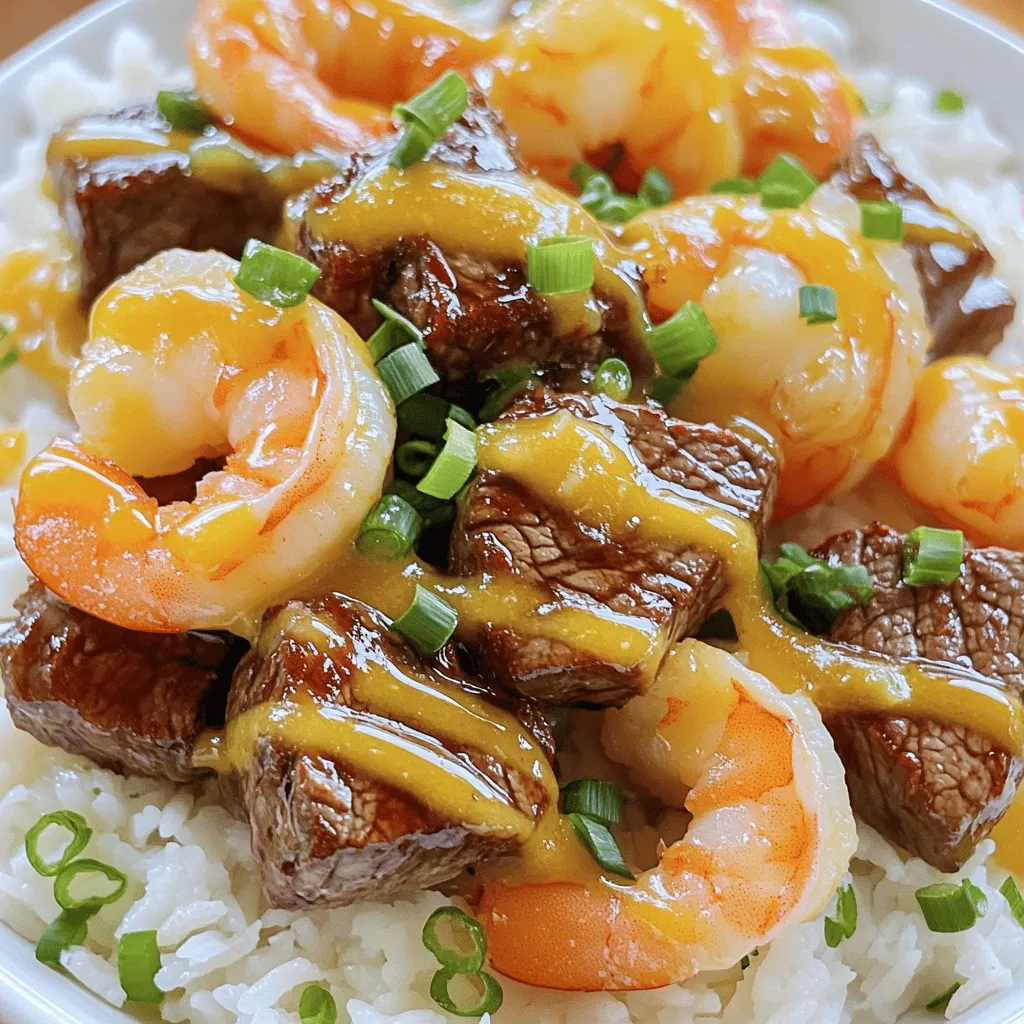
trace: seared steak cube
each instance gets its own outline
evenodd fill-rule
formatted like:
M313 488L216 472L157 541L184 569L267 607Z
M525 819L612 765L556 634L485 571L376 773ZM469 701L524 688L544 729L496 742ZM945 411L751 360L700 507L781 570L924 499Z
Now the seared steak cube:
M965 726L884 714L846 714L826 720L845 766L854 811L886 837L944 871L956 871L1006 811L1013 798L1024 769L1019 752L1006 750L1001 744ZM902 582L903 535L879 523L832 537L813 554L867 567L876 591L870 604L844 613L825 637L897 658L917 658L969 668L1019 692L1024 683L1024 554L996 548L968 548L959 579L947 586L912 588Z
M640 618L654 625L661 640L646 661L625 666L601 659L582 646L531 633L528 625L489 623L470 633L460 625L460 638L476 645L489 672L502 683L538 700L555 704L620 705L654 678L670 643L702 626L724 589L726 568L720 559L682 538L673 546L641 539L622 544L583 524L564 510L547 507L520 482L487 470L475 479L462 506L452 539L451 568L459 574L510 576L541 589L547 607L589 607ZM776 484L776 462L768 452L747 439L715 425L695 425L672 418L656 407L625 404L587 395L555 395L540 389L510 407L501 419L542 416L562 409L582 419L622 423L638 459L660 479L699 492L750 520L760 537L770 520Z
M0 640L0 662L8 707L15 725L46 744L89 757L103 767L124 773L187 781L207 772L192 765L192 750L203 728L223 724L228 681L235 660L236 643L227 637L206 633L160 634L139 633L106 623L66 604L36 580L17 601L18 618Z
M227 785L230 797L242 806L251 824L253 849L261 867L265 894L273 906L298 908L347 904L362 899L383 899L448 880L468 866L518 848L518 840L508 834L465 822L431 806L430 798L412 779L407 789L377 781L334 753L255 729L254 748L246 753L246 766ZM365 727L390 732L407 745L426 747L447 772L472 776L483 800L514 809L531 828L548 804L547 792L534 774L525 775L488 750L468 748L449 736L431 736L411 708L403 708L403 721L392 720L361 699L360 675L369 667L399 682L408 678L425 687L456 687L477 696L487 695L452 662L422 659L389 630L388 619L360 603L335 593L308 603L292 602L265 618L261 639L239 667L228 701L229 731L240 716L273 702L310 700ZM513 710L543 758L553 758L550 731L535 709L518 700Z

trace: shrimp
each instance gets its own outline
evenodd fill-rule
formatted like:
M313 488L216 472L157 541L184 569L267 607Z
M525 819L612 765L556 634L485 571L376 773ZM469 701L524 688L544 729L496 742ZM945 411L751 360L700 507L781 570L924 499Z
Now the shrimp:
M964 530L976 543L996 544L1015 549L1024 548L1024 370L1000 366L980 357L954 357L932 363L917 381L908 424L883 466L909 497L932 510L941 521Z
M765 210L755 197L697 197L651 211L625 226L621 237L643 269L653 318L662 320L690 300L700 303L718 332L718 349L702 363L674 406L676 412L699 422L735 416L754 421L776 439L783 459L775 516L783 519L856 485L891 447L911 403L913 382L922 369L929 341L920 294L910 259L898 244L871 241L861 237L856 203L825 186L801 209ZM800 287L813 283L832 287L837 295L838 320L813 326L799 319Z
M610 756L634 769L642 782L664 789L681 783L690 788L684 806L694 816L686 835L661 853L659 863L628 885L603 875L584 885L568 874L516 883L486 882L478 914L486 930L491 961L497 971L529 984L576 991L648 989L682 981L701 971L728 968L787 926L814 918L822 911L847 870L856 845L856 833L841 764L815 706L805 695L786 695L724 651L690 640L672 649L651 691L604 715L604 745Z
M172 632L195 628L230 628L243 633L268 604L293 596L343 555L366 513L380 495L396 431L393 408L361 340L340 317L313 299L286 311L258 301L234 284L238 263L221 254L173 250L160 254L110 286L93 305L88 338L69 385L69 401L81 431L76 443L58 438L24 469L15 515L15 543L28 566L51 589L77 607L114 624L141 631ZM199 458L225 458L224 466L199 480L195 499L159 506L133 478L174 475L189 468Z
M493 42L453 23L432 0L375 0L371 3L351 3L346 0L201 0L190 39L190 52L198 90L211 109L239 131L277 151L290 153L322 146L354 150L393 126L386 106L414 95L448 69L465 70L495 55Z

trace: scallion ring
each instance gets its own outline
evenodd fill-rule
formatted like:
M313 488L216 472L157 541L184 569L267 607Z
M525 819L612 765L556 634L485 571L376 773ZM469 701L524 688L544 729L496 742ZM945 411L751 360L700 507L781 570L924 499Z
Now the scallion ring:
M399 471L406 476L415 479L421 478L430 468L439 453L438 446L424 439L415 439L405 442L395 450L395 463Z
M860 203L861 219L861 233L865 239L899 242L904 241L904 228L902 208L897 204L886 201L864 202Z
M416 344L410 343L387 354L377 364L378 373L388 388L396 407L415 394L438 382L439 378L426 355Z
M418 482L417 489L424 494L440 499L452 499L467 482L475 469L477 458L477 440L475 431L467 429L450 418L446 423L445 444L425 475Z
M212 116L208 108L204 105L195 91L180 91L164 90L158 92L156 98L156 108L173 129L199 135L212 121Z
M413 647L425 654L434 654L444 646L453 634L458 622L458 611L441 598L417 584L413 601L405 612L393 623L392 628L406 638Z
M71 946L84 944L88 934L88 921L99 909L90 907L77 910L64 910L46 927L35 948L35 956L38 961L52 967L60 967L60 954Z
M964 556L964 536L961 531L923 526L918 526L906 536L903 549L903 580L908 586L915 587L950 584L960 577Z
M39 874L46 877L56 876L65 866L83 851L91 839L92 831L82 816L75 812L67 810L60 810L42 816L27 832L25 838L25 848L26 856L34 870ZM39 853L37 847L38 840L44 831L51 826L58 827L70 833L71 837L58 860L46 862Z
M951 89L943 89L935 96L934 107L938 112L949 114L956 114L964 111L966 104L965 98L959 93Z
M800 206L818 189L819 182L796 157L790 154L783 154L776 157L757 181L757 189L762 197L762 204L766 206Z
M435 957L441 966L462 974L473 974L481 970L484 965L486 954L486 939L483 927L473 918L455 906L444 906L434 911L427 920L422 931L422 943ZM442 922L452 927L456 936L460 935L473 946L472 952L463 952L458 948L444 943L436 930Z
M413 396L401 404L396 411L399 425L411 435L438 442L443 441L447 425L446 421L450 418L470 430L476 429L476 421L465 409L438 396L421 392Z
M422 332L409 320L387 305L375 299L370 302L383 319L381 324L367 341L367 346L375 363L392 351L412 341L425 348Z
M553 295L585 292L592 287L594 280L594 259L593 240L582 236L558 236L527 246L527 276L529 284L538 294Z
M563 808L565 813L579 813L608 826L621 823L622 808L627 798L619 785L611 781L592 779L584 779L571 782L562 789Z
M703 308L694 301L687 301L672 317L647 331L647 343L657 361L668 376L677 377L692 374L701 360L715 351L717 347L717 335Z
M316 985L308 985L302 992L299 1005L299 1015L301 1024L336 1024L337 1018L337 1007L335 999L326 988Z
M460 1017L481 1017L485 1014L495 1014L503 1003L503 990L495 978L486 972L480 971L473 974L465 974L442 966L434 975L430 987L430 995L434 1002L447 1012ZM452 980L457 977L461 977L476 981L483 987L478 1002L470 1007L459 1007L450 996L449 986Z
M1000 887L1000 892L1006 900L1014 918L1020 926L1024 928L1024 899L1013 877L1009 875Z
M842 887L838 890L835 917L825 917L824 928L826 943L830 948L835 948L845 939L852 938L856 931L858 916L858 911L855 891L851 885Z
M818 325L835 322L838 316L838 309L836 293L834 289L826 285L810 284L801 287L799 291L799 316L810 325Z
M646 169L636 196L648 207L653 208L663 206L671 202L674 196L674 187L666 175L655 167Z
M954 982L951 986L926 1004L926 1009L933 1012L941 1013L945 1012L952 998L962 986L962 982Z
M123 872L103 862L89 858L79 858L64 865L54 878L54 897L63 910L75 911L91 909L95 910L119 900L127 889L127 877ZM102 876L114 884L114 888L104 895L83 897L81 900L71 895L70 887L77 877L90 875Z
M606 395L616 400L621 401L627 398L632 388L632 378L629 367L623 360L616 358L605 359L597 368L591 386L592 393Z
M117 948L117 965L120 984L129 1000L145 1003L161 1003L165 993L155 985L154 979L161 966L156 930L128 932L120 937Z
M448 71L421 93L406 102L394 105L394 114L407 124L405 130L390 158L391 165L403 169L423 158L431 146L465 111L468 105L468 88L464 79L456 71Z
M683 378L666 375L659 375L651 380L646 389L646 394L649 400L662 407L666 408L671 405L678 395L684 383Z
M709 186L709 194L716 195L726 194L737 195L749 195L757 192L757 182L750 178L744 177L732 177L721 179Z
M954 933L969 930L987 910L987 902L981 890L967 879L958 885L950 882L941 882L918 889L915 895L928 928L936 933Z
M0 358L0 372L7 370L18 362L20 357L18 349L13 347L5 352Z
M497 389L488 396L479 412L479 419L483 422L488 422L496 418L511 400L537 380L537 367L533 364L513 364L490 371L486 376L497 383Z
M635 880L635 876L626 864L615 838L607 826L596 820L578 813L571 813L567 816L578 836L601 867L611 874L630 880Z
M445 525L455 518L455 506L453 502L434 498L418 491L412 482L395 478L385 489L388 494L396 495L408 503L421 517L423 528L428 528Z
M296 254L275 247L251 238L246 244L239 269L234 279L239 288L260 300L280 308L295 307L304 301L321 274L320 268Z
M408 554L418 538L424 523L417 509L406 500L395 494L386 494L369 512L361 525L355 544L357 551L362 555L382 560L396 560Z

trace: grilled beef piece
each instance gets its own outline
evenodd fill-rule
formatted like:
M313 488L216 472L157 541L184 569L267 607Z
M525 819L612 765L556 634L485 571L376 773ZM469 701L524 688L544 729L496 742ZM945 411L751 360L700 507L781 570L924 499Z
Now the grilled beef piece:
M80 248L82 257L81 301L86 308L108 284L160 252L174 247L202 251L214 249L238 259L248 238L275 241L282 221L282 197L255 175L240 179L234 188L226 181L217 185L190 175L188 152L170 149L132 155L127 145L125 154L91 159L64 156L58 136L51 148L49 167L64 220ZM106 124L116 139L127 123L140 132L166 133L167 125L153 107L140 106L101 117L88 117L90 135L101 138ZM74 132L75 122L63 129Z
M936 206L925 190L904 177L873 136L864 133L850 145L832 181L860 201L891 201L904 208L905 244L913 256L934 341L931 353L933 358L960 353L988 353L1000 340L1014 316L1016 302L1003 282L992 275L996 262L977 234L948 211Z
M14 724L46 744L89 757L103 767L124 773L186 781L206 773L192 765L191 757L196 738L205 727L222 725L230 672L237 660L237 645L230 638L210 633L157 634L139 633L106 623L69 606L35 580L16 603L18 618L0 640L0 664L8 707Z
M473 253L444 251L424 233L403 237L372 253L356 250L343 240L318 237L307 216L297 227L296 250L323 270L313 294L344 316L366 338L381 322L370 300L378 299L398 310L423 331L432 363L445 382L474 377L509 361L558 364L566 366L591 365L614 353L626 358L636 371L649 372L653 369L648 349L635 330L621 301L596 291L593 304L600 315L595 326L560 322L548 301L527 286L525 267ZM518 176L526 173L500 117L476 91L466 112L429 151L428 160L481 175ZM387 159L395 140L385 139L370 151L342 158L340 175L315 187L302 199L306 209L315 213L331 208L368 172ZM639 267L624 259L618 269L638 290L643 288Z
M295 749L265 734L258 737L247 770L225 782L229 799L243 808L251 824L253 850L261 866L265 895L273 906L295 908L342 905L368 898L388 899L404 891L436 885L486 858L515 851L516 840L452 821L403 792L359 775L349 766L314 749ZM423 660L388 630L388 619L361 603L335 593L308 603L294 602L266 617L262 639L239 667L229 696L228 721L263 702L287 699L299 691L311 692L318 700L349 709L372 725L402 733L415 744L425 739L435 753L463 773L469 771L496 799L538 819L547 804L546 794L535 778L525 778L486 751L460 748L444 737L428 737L412 719L403 724L391 722L357 700L355 680L362 667L370 663L398 677L412 677L428 684L449 683L508 706L508 698L480 689L451 659ZM555 755L549 728L533 706L518 700L510 707L551 759ZM314 631L293 625L311 617L327 625L319 634L331 637L329 649L309 640Z
M943 871L956 871L1007 810L1024 770L1022 757L967 727L881 714L846 714L826 720L846 769L853 809L861 818L893 841ZM1024 554L996 548L967 549L960 579L948 586L910 588L902 582L903 535L879 523L832 537L813 554L867 567L876 591L870 604L844 613L825 637L897 658L916 658L946 663L987 676L994 685L1020 692L1024 685Z
M512 574L541 588L553 605L605 607L616 613L644 618L656 624L665 640L646 662L626 668L601 660L583 648L529 633L526 629L490 624L474 635L460 637L475 644L487 669L502 683L536 699L555 704L621 705L653 678L670 643L696 630L709 615L726 582L723 562L684 541L671 546L645 540L621 542L576 520L570 513L545 506L519 482L488 470L477 477L462 505L452 538L451 567L458 574ZM776 463L768 452L744 438L714 425L696 425L673 419L655 407L624 404L588 395L553 395L540 389L510 407L501 419L538 416L560 410L610 426L659 479L701 493L752 521L760 539L770 520L776 485Z

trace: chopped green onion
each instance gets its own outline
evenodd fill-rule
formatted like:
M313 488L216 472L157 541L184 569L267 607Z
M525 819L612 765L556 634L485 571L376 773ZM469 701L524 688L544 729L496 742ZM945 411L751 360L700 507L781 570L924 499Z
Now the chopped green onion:
M761 195L763 205L771 207L799 207L818 189L819 182L796 157L789 154L782 154L774 159L757 181L757 189Z
M892 101L883 100L869 104L861 98L861 108L864 115L873 118L885 116L892 112L893 106Z
M264 180L264 170L260 160L255 152L236 139L219 136L209 137L199 136L189 148L189 172L191 176L229 192L242 193L253 184Z
M622 808L626 798L620 786L613 782L594 779L584 779L568 783L562 791L564 813L578 813L608 826L620 823Z
M608 827L602 823L579 813L569 813L567 816L580 839L601 867L610 873L634 881L635 877L626 864L616 841Z
M628 397L632 387L632 377L628 366L623 360L616 358L610 358L605 360L597 367L591 387L592 392L596 394L603 394L620 401Z
M14 365L19 360L19 353L16 346L12 346L7 352L0 356L0 373ZM9 336L9 331L4 325L0 324L0 342L2 342Z
M963 112L966 104L963 95L951 89L944 89L937 94L934 100L934 108L941 113L954 114Z
M709 194L716 195L722 194L741 195L753 194L757 192L757 184L753 179L745 177L731 177L718 180L709 187Z
M684 382L682 378L665 375L661 375L652 379L647 386L646 393L649 399L662 407L666 408L674 401L682 387Z
M92 831L83 817L75 812L67 810L60 810L43 816L27 831L25 838L25 846L26 856L34 870L39 874L48 877L56 876L65 866L82 852L91 839ZM54 861L45 861L37 851L37 842L42 833L51 826L62 828L72 835L59 859Z
M159 112L173 129L196 134L201 133L212 121L212 116L195 91L176 91L165 90L157 92L156 105Z
M576 293L590 290L594 280L594 261L593 240L582 236L558 236L527 246L527 278L530 285L538 294L549 295Z
M35 957L39 962L55 967L60 967L60 954L71 946L83 944L88 936L88 920L94 916L98 908L83 908L78 910L64 910L45 929L36 946Z
M117 948L117 965L120 984L129 1000L146 1003L161 1003L165 993L155 985L154 979L161 966L156 930L129 932L121 936Z
M742 957L739 964L741 971L744 971L750 967L751 958L759 956L759 950L755 948L751 953Z
M400 405L415 394L438 382L439 378L426 355L417 345L410 343L387 354L377 364L378 373L388 389L396 406Z
M845 939L851 938L856 931L858 915L856 896L852 885L840 887L838 890L835 917L826 917L824 923L825 939L829 948L835 948Z
M503 991L499 983L489 974L482 971L471 974L463 974L450 968L441 967L435 974L430 984L430 996L444 1011L460 1017L481 1017L485 1014L495 1014L501 1006L503 1001ZM452 999L449 992L449 984L457 975L478 981L482 986L482 992L477 1003L470 1007L459 1007Z
M696 302L687 301L672 317L647 331L647 342L655 358L666 374L675 377L692 375L701 360L715 351L717 347L717 334L703 309Z
M395 146L389 159L390 165L399 169L404 169L423 159L437 138L419 124L408 124Z
M374 299L371 303L384 320L367 341L367 346L375 363L392 351L412 341L425 348L422 332L409 320L387 305Z
M467 482L475 469L477 458L477 440L475 431L467 429L450 418L447 422L444 446L426 473L417 485L417 489L424 494L441 499L449 499L455 496Z
M301 1024L336 1024L337 1018L337 1005L331 993L326 988L316 985L308 985L302 992L299 1005L299 1015Z
M935 1012L944 1013L948 1006L952 998L962 986L962 982L955 982L950 987L926 1004L926 1009Z
M1013 876L1008 876L1000 887L1000 892L1006 900L1015 919L1020 926L1024 928L1024 897L1020 892Z
M488 422L496 418L512 398L535 382L537 367L533 364L516 364L499 368L487 374L487 378L497 382L498 387L485 401L479 412L479 419L483 422Z
M419 651L426 654L433 654L440 650L450 638L458 624L458 612L444 600L417 584L414 598L408 609L393 624L393 629L400 633Z
M674 188L671 182L664 173L654 167L646 169L637 193L637 198L644 202L650 209L666 205L674 198Z
M396 465L403 474L414 479L419 479L428 471L440 451L436 445L426 440L416 439L404 443L397 448L395 454Z
M931 931L941 933L954 933L970 929L987 910L987 901L982 891L967 879L959 885L949 882L940 882L917 890L915 894L926 923Z
M54 883L54 897L62 909L71 911L86 910L95 910L119 900L127 888L127 878L123 872L103 862L89 858L79 858L64 865L56 875ZM79 875L99 875L114 883L114 889L104 895L87 897L79 899L71 895L70 886Z
M246 244L235 282L240 288L260 300L281 308L293 307L304 301L321 274L320 268L296 254L272 246L255 239L250 239Z
M360 554L382 560L394 560L404 557L413 547L423 526L420 514L406 499L394 494L386 494L369 512L361 525L355 544Z
M570 170L570 176L580 189L580 204L599 220L609 223L623 223L651 208L662 206L671 201L674 189L668 178L656 168L649 168L645 173L636 196L618 192L608 174L585 163L578 163Z
M413 396L400 405L397 410L398 424L412 435L439 442L443 440L446 427L446 420L451 418L468 429L475 429L476 423L473 417L464 409L438 396L421 392Z
M412 482L396 478L385 489L387 493L397 495L415 509L422 519L424 528L428 528L445 525L455 518L455 506L452 502L437 499L419 492Z
M825 285L814 284L802 286L799 291L800 317L810 325L816 325L835 322L838 316L837 299L834 289Z
M473 918L457 907L445 906L434 911L427 920L422 931L422 943L435 957L441 966L462 974L473 974L481 970L484 965L486 954L486 939L483 927ZM462 933L473 946L473 952L468 954L463 953L456 947L444 944L437 933L437 927L443 920L454 928L456 935Z
M864 238L885 241L900 242L904 241L903 209L897 204L886 201L878 202L864 202L860 203L861 217L861 232Z
M790 624L819 635L827 631L842 611L869 603L874 594L870 576L863 565L833 564L811 556L800 545L785 543L780 546L780 555L773 564L762 559L761 569L777 611Z
M402 169L423 158L431 145L440 138L447 128L461 117L468 105L468 88L464 79L456 71L448 71L421 93L404 103L395 104L393 113L406 124L406 128L390 158L391 165Z
M958 578L962 569L964 554L964 536L962 531L919 526L907 535L903 549L903 580L909 586L916 587L950 584Z

